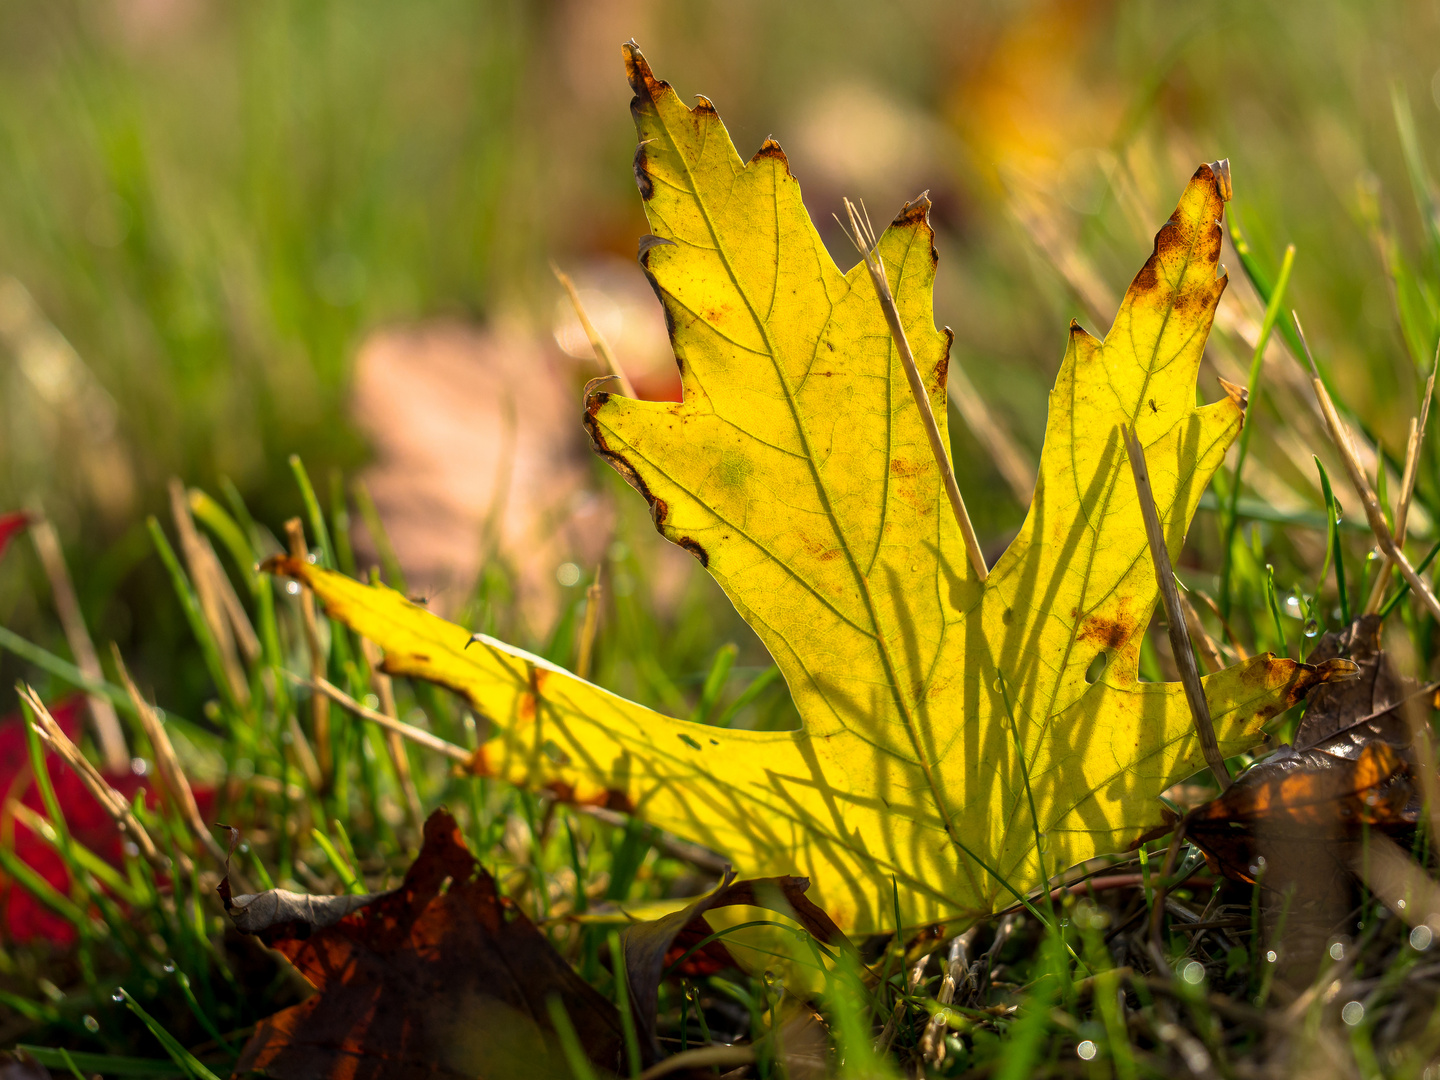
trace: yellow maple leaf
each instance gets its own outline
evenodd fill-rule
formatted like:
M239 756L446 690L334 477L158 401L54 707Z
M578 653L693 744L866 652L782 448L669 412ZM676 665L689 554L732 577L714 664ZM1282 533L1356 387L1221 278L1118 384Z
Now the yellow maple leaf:
M969 563L894 346L863 263L842 274L814 229L784 155L772 140L743 163L709 101L687 108L632 45L625 52L640 143L634 167L653 232L640 258L664 305L684 383L683 403L643 402L593 392L585 419L597 449L649 499L659 531L700 558L771 651L787 680L804 725L794 732L727 731L668 717L614 695L536 657L442 621L393 592L286 559L278 567L312 586L332 615L384 648L388 671L437 681L464 694L498 732L474 755L474 772L621 808L725 855L746 875L807 874L814 899L848 931L873 932L892 924L892 879L908 924L988 912L1041 883L1043 874L1128 845L1160 821L1159 792L1205 766L1181 685L1139 682L1138 649L1158 597L1155 575L1118 428L1130 423L1144 445L1172 558L1177 554L1202 492L1243 422L1236 396L1197 409L1194 381L1224 277L1217 277L1224 181L1207 165L1196 171L1102 343L1074 324L1053 394L1035 497L1022 530L982 584ZM942 426L949 336L933 328L934 250L923 197L902 210L878 244L907 334ZM1208 677L1204 685L1223 752L1231 755L1264 740L1259 728L1322 677L1315 669L1267 655Z

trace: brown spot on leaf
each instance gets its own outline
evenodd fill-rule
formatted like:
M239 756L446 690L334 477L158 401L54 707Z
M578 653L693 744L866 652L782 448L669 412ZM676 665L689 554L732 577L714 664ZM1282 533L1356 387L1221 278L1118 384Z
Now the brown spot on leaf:
M642 199L647 201L654 195L654 185L648 171L647 163L646 144L642 142L636 149L632 165L636 183Z
M1228 399L1235 403L1243 412L1248 406L1248 388L1230 382L1222 377L1219 381Z
M663 532L663 524L668 513L668 506L664 500L654 495L638 472L623 455L610 449L599 426L597 413L609 398L608 394L595 393L589 397L583 421L585 427L591 439L594 450L634 488L645 498L651 509L651 516L657 530Z
M889 470L892 475L899 477L912 477L925 471L926 463L908 462L901 459L891 459L889 466Z
M697 541L688 537L679 537L674 541L680 546L690 552L704 567L708 568L709 555L705 548Z
M945 391L948 384L948 370L954 337L953 331L947 325L942 331L945 338L945 346L941 357L937 363L931 382L930 391L933 394Z
M935 233L927 218L932 207L927 191L905 204L900 212L892 222L891 227L898 228L924 228L928 234L931 265L932 271L938 264L938 253L934 245Z
M634 95L631 107L633 112L647 105L653 105L659 96L671 90L668 83L656 80L648 63L637 44L633 40L623 45L622 49L628 81Z
M1111 619L1100 616L1087 616L1082 623L1077 636L1077 640L1093 644L1106 649L1117 649L1129 639L1135 628L1134 620L1121 617Z

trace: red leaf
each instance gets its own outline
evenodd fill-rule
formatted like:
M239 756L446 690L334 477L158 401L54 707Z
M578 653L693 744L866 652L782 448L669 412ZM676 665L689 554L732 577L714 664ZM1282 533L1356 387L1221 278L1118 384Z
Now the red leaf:
M29 523L29 517L24 511L0 515L0 555L3 555L7 545L14 535L23 530Z
M69 830L78 842L118 867L123 857L122 838L112 818L77 777L58 757L47 753L46 769ZM74 927L16 884L0 874L0 885L4 890L3 937L11 943L45 939L64 946L75 940ZM21 804L43 816L47 813L31 770L23 719L18 712L0 719L0 798L16 798ZM48 843L12 818L3 822L0 842L12 844L17 857L63 894L69 894L70 879L61 857ZM73 696L50 710L65 735L78 742L86 708L83 698ZM130 773L105 776L109 784L129 800L144 789L149 804L154 805L154 796L145 780ZM213 803L213 791L196 789L196 797L203 810Z

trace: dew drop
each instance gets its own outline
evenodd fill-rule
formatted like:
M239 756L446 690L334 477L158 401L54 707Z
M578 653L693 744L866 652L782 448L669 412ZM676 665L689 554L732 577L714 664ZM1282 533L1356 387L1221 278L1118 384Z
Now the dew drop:
M85 1028L93 1034L98 1032L100 1027L98 1020L93 1015L87 1014L82 1017L82 1023Z
M176 966L173 961L166 961L163 966L163 969L167 974L175 972Z
M117 990L111 994L111 1000L116 1003L123 1003L125 999L124 991Z
M1417 951L1425 951L1430 947L1434 939L1433 930L1427 924L1420 924L1412 929L1409 936L1409 944Z
M1274 950L1268 950L1266 953L1266 958L1267 962L1274 963L1278 962L1278 953Z
M1003 692L1003 681L998 676L992 683L992 689L997 693Z
M1308 638L1312 638L1318 635L1319 631L1319 627L1318 622L1314 619L1310 619L1306 621L1304 628L1304 636Z
M1342 961L1345 957L1345 947L1343 942L1338 941L1331 944L1328 951L1331 958L1337 961Z
M1087 1061L1093 1060L1097 1054L1097 1045L1092 1041L1087 1039L1082 1041L1077 1045L1076 1050L1077 1056L1081 1059Z
M1341 1018L1348 1025L1353 1027L1361 1023L1365 1015L1365 1006L1357 1000L1353 1000L1346 1003L1341 1010Z
M1185 982L1191 985L1198 985L1205 979L1205 966L1198 961L1192 960L1181 969L1181 976Z
M285 586L285 590L287 594L292 596L299 595L301 588L300 584L294 580L286 582Z

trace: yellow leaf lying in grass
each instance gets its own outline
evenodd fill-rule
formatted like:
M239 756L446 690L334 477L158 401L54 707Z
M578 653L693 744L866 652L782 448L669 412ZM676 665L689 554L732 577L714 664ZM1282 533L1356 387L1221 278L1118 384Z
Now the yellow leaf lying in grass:
M892 877L909 924L990 911L1040 884L1042 863L1050 872L1128 845L1160 821L1159 792L1205 765L1180 685L1138 682L1139 645L1157 599L1155 576L1117 425L1132 424L1143 442L1173 558L1205 487L1243 421L1234 397L1196 409L1195 376L1224 279L1217 277L1224 181L1208 165L1198 169L1102 343L1075 325L1054 391L1035 498L1022 530L982 585L969 564L886 324L862 264L842 274L821 244L780 147L769 140L749 163L741 161L711 104L687 108L631 45L626 51L640 145L634 166L655 238L642 244L642 262L665 306L684 383L684 403L644 402L593 393L585 418L597 449L649 499L659 531L700 558L770 649L790 685L804 727L779 734L716 729L656 714L518 650L439 620L397 594L285 559L278 565L314 588L333 616L383 646L391 672L434 680L464 693L499 733L475 755L475 772L621 808L726 855L744 875L807 874L812 896L845 929L865 933L892 925ZM934 330L931 295L936 258L923 197L905 208L879 241L903 323L943 424L948 335ZM1261 742L1260 727L1321 677L1311 668L1265 655L1204 680L1222 749L1230 755Z

